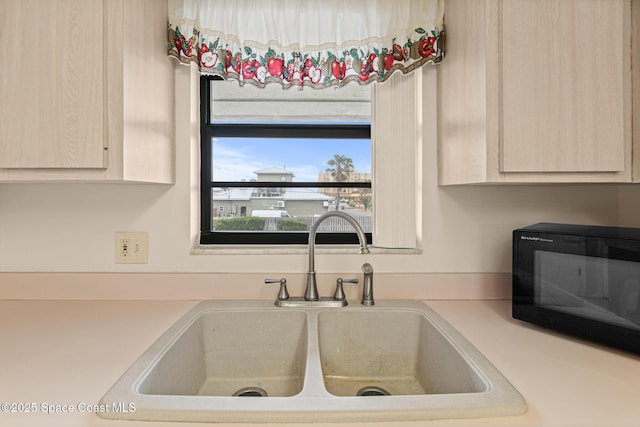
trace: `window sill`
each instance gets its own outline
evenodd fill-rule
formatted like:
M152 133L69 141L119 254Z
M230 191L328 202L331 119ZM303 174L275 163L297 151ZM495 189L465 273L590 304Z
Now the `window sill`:
M288 246L278 245L225 245L215 246L199 246L195 247L190 250L190 255L219 255L223 254L228 255L284 255L307 254L309 248L305 245L292 245ZM323 246L315 246L315 254L358 254L358 245L340 246ZM370 253L375 255L380 254L398 254L402 255L413 254L422 254L422 248L388 248L369 246Z

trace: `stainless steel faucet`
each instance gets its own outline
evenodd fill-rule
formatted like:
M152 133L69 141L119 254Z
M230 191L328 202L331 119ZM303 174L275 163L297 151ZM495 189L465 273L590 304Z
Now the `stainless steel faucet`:
M303 297L290 297L287 288L286 278L276 279L265 279L265 283L280 283L280 290L274 305L281 307L289 307L293 308L308 307L343 307L348 305L342 287L344 283L358 283L358 279L345 279L339 278L337 282L336 291L332 297L326 297L320 298L318 292L317 287L315 267L315 241L318 228L321 223L326 219L332 217L344 218L355 230L359 240L360 246L359 253L364 254L369 253L365 234L360 225L350 216L344 212L336 211L331 211L320 216L312 226L310 230L308 244L309 264L306 289ZM362 305L373 305L373 298L372 279L373 269L367 262L363 267L365 282L363 292Z
M345 219L355 230L359 240L360 246L359 250L361 254L368 254L369 250L367 244L365 233L359 224L349 215L340 211L332 211L324 214L318 218L311 228L309 233L308 248L309 259L306 289L304 295L304 299L307 301L319 301L319 296L317 288L315 265L315 241L318 227L325 219L332 217L339 217Z

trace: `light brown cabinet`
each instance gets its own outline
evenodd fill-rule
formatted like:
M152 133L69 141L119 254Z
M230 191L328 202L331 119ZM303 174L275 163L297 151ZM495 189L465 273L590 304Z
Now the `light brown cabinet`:
M5 0L0 3L0 57L5 58L0 65L0 114L3 119L0 128L0 181L63 180L86 181L125 181L170 183L174 181L174 65L166 55L166 32L167 12L166 1L148 0L86 0L81 2L64 0Z
M0 168L102 168L105 164L104 141L105 123L104 119L105 95L103 88L104 72L104 13L101 0L80 2L3 1L0 6L0 35L3 79L0 88L0 115L3 119L0 129Z
M631 9L630 0L515 0L503 1L447 0L445 22L447 41L447 57L438 67L438 113L439 183L446 184L493 182L630 182L632 162Z

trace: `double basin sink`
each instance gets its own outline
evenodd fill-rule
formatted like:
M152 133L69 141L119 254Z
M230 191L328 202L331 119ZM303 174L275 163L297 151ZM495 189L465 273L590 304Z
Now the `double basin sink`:
M106 412L99 415L106 418L167 421L236 422L288 422L414 420L508 416L526 412L526 404L520 395L489 361L449 324L425 304L415 301L378 301L374 307L350 306L342 308L278 308L268 301L207 301L198 304L174 324L131 366L102 399L101 404L124 402L135 404L136 412Z

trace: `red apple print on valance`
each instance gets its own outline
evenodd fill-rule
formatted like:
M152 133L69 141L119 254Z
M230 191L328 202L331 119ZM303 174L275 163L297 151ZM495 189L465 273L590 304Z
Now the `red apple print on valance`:
M284 87L309 87L319 88L341 86L353 81L363 84L385 81L396 71L406 74L426 64L436 64L444 58L443 0L361 0L314 2L303 0L276 0L266 1L244 0L225 1L215 0L169 0L168 54L183 63L196 63L201 73L217 75L229 80L236 80L242 85L247 83L262 87L270 83L280 84Z

